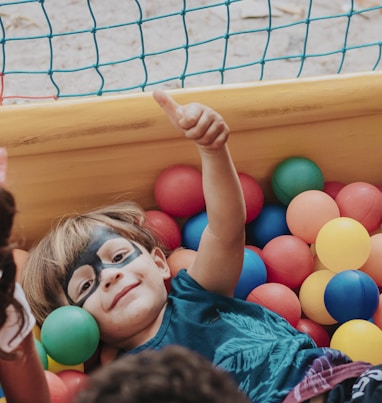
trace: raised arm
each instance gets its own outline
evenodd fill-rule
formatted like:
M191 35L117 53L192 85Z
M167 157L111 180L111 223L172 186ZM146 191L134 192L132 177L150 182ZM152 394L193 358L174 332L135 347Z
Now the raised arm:
M154 92L154 98L167 114L174 126L181 130L186 138L194 141L199 151L202 167L203 187L208 219L208 224L202 236L195 262L188 272L194 279L206 289L226 295L232 295L241 272L244 251L245 237L245 222L246 216L244 199L239 179L230 154L227 144L229 129L220 115L209 107L196 103L181 105L177 104L170 96L163 92Z

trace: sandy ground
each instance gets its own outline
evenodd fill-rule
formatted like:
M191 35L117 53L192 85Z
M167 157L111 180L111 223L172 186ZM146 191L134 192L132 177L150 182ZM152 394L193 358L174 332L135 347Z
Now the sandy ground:
M115 94L121 91L134 92L142 91L143 84L147 84L144 90L151 90L155 87L173 88L301 77L320 75L380 70L382 65L380 58L382 34L382 0L251 0L233 1L228 8L222 0L166 0L160 1L106 0L48 0L42 3L38 1L23 2L17 1L0 2L0 15L2 19L3 45L0 63L4 73L2 84L3 104L39 101L35 99L28 100L24 97L68 97L74 94L91 95L98 93ZM188 32L186 36L181 13L185 3L188 11L184 16ZM348 18L352 5L359 13ZM190 46L187 53L183 47L187 40ZM341 50L345 45L350 49L345 54ZM227 32L230 36L228 42L223 38ZM300 58L305 49L306 59ZM273 31L266 30L270 23ZM178 78L185 74L184 82ZM264 57L265 64L258 63ZM230 19L229 27L227 16L228 11ZM344 36L349 26L348 37ZM142 24L135 23L141 18ZM310 23L305 23L309 15ZM147 56L142 59L143 51ZM91 28L96 27L96 34Z

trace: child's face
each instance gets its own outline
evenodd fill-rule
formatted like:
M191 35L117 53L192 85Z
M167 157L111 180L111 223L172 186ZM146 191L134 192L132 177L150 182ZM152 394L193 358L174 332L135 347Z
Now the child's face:
M81 255L69 273L66 284L66 294L68 301L72 304L81 306L92 314L97 321L104 341L117 347L131 348L144 342L154 336L160 325L161 318L167 299L167 295L164 280L171 277L165 256L161 250L156 247L150 254L145 248L99 226L94 233L93 239Z

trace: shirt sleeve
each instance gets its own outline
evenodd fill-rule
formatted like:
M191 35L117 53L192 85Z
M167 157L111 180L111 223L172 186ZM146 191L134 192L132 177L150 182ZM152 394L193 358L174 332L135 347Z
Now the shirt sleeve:
M6 321L0 330L0 346L1 350L7 353L11 352L17 348L25 338L32 330L36 322L26 298L23 290L20 284L16 283L15 285L14 296L17 301L22 305L25 315L25 321L20 333L15 337L20 326L20 319L18 314L13 305L9 305L6 309L7 315L7 319Z

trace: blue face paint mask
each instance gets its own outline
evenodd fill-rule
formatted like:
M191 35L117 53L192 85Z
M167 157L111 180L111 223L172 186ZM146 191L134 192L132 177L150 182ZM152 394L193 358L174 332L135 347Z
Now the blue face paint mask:
M122 237L121 235L111 231L105 227L98 227L94 232L91 240L83 252L78 257L73 265L69 268L64 287L64 291L70 304L82 307L86 301L96 290L100 283L100 276L103 269L112 268L121 269L141 255L141 251L134 243L130 242L132 247L132 251L120 261L115 263L103 263L97 253L101 247L109 240Z

